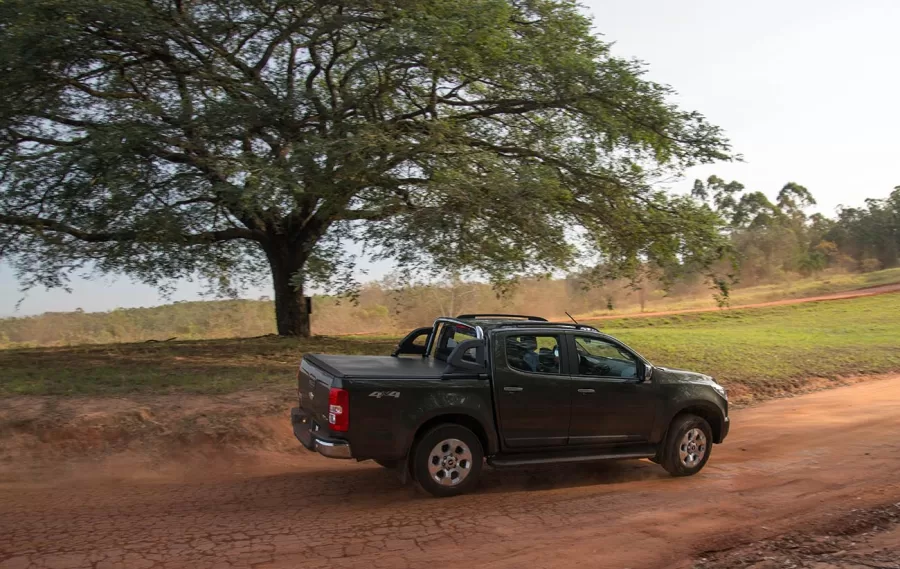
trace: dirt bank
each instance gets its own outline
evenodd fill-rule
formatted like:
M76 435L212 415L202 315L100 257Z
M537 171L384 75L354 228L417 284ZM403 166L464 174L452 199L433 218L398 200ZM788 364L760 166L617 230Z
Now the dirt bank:
M39 480L19 478L0 483L0 568L144 567L375 568L431 567L445 562L488 569L588 567L687 568L714 559L712 554L807 530L813 536L824 520L900 500L900 446L895 442L900 423L900 376L768 403L734 411L732 432L725 445L717 446L703 474L687 479L671 479L658 466L642 461L592 465L488 471L478 493L447 500L422 499L377 465L328 460L307 452L264 451L160 465L151 469L139 463L84 467L62 476ZM896 542L887 540L881 548L896 548Z
M291 400L289 391L251 391L218 396L177 395L91 398L83 397L21 397L0 399L0 481L31 471L45 474L71 462L84 460L99 461L120 454L140 455L150 462L161 462L182 454L203 455L254 451L296 451L296 444L287 425Z

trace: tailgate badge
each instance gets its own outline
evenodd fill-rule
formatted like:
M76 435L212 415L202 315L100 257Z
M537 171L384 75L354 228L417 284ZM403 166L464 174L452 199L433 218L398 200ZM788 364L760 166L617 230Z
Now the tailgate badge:
M313 392L309 392L309 399L312 400L314 399L314 394Z
M374 397L380 399L384 397L388 397L399 398L401 393L398 391L374 391L369 394L369 397Z

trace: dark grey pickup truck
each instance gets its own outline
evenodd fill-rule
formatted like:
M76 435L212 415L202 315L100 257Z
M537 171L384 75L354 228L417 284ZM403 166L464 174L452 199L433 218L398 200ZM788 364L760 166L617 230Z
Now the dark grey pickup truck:
M697 473L708 461L713 443L722 443L729 430L727 391L707 375L657 367L614 338L586 325L553 323L537 317L506 315L463 315L456 318L438 318L431 327L417 329L404 338L391 356L305 355L298 370L298 407L290 411L294 433L304 446L327 457L375 461L382 466L398 469L404 479L409 475L424 490L436 496L456 495L475 488L485 461L495 468L546 463L649 458L677 477Z

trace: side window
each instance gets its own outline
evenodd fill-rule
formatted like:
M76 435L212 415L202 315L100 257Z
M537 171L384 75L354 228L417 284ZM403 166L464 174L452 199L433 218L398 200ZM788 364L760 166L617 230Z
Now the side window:
M559 336L537 335L511 335L506 337L505 344L507 363L511 369L534 373L560 374Z
M633 355L616 345L603 339L585 336L575 336L575 342L578 359L578 374L583 375L609 377L637 378L638 364L636 359Z

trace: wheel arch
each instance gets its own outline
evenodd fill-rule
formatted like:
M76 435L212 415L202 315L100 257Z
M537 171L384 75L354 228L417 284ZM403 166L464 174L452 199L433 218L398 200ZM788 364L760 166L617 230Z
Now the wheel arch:
M713 442L717 444L722 442L725 430L724 422L725 420L723 412L714 403L703 401L692 401L683 403L669 419L666 425L666 432L677 418L682 415L691 414L702 418L706 420L712 430Z
M467 428L473 432L480 441L485 456L488 456L496 452L496 440L491 437L488 430L479 419L471 415L457 412L448 412L444 413L439 413L421 422L415 431L408 447L411 452L420 438L431 429L442 424L456 424Z

